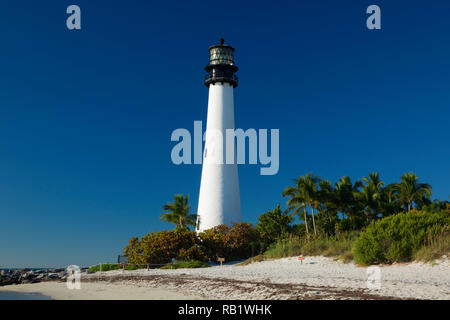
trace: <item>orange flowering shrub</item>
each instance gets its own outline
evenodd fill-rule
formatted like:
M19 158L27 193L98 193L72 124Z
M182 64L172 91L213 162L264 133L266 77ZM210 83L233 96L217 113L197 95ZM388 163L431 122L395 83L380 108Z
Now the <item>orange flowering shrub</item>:
M130 240L128 245L124 249L123 254L128 258L128 262L132 264L162 264L170 262L172 258L188 261L193 260L206 261L208 260L217 261L217 257L224 257L226 261L230 261L247 258L251 255L252 251L251 245L257 238L257 233L250 223L235 223L232 227L221 225L215 227L204 231L197 236L195 232L185 229L181 230L165 231L150 233L140 238L135 237Z
M250 223L233 223L233 228L226 225L220 225L198 234L202 244L205 248L207 256L211 260L216 261L218 257L224 257L228 261L248 258L251 254L251 243L257 239L257 234L256 232Z

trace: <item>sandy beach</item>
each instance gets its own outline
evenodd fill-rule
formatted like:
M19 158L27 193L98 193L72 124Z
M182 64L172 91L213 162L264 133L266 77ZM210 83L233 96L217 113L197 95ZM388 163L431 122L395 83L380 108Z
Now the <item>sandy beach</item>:
M294 257L260 262L242 266L234 264L197 269L162 270L158 269L126 271L118 270L92 274L83 274L81 280L81 290L68 290L64 282L50 282L0 287L0 291L37 292L55 299L450 299L450 264L448 259L437 260L435 264L413 263L379 266L381 270L381 290L367 289L367 268L357 266L352 263L345 264L326 257L305 257L303 264Z
M128 284L118 284L106 282L88 283L82 283L81 290L69 290L64 282L44 282L32 284L9 285L9 286L0 287L0 297L5 296L5 299L10 299L6 293L12 293L11 299L24 299L43 300L47 299L64 300L156 300L163 300L167 299L174 300L192 300L205 299L199 296L188 295L178 292L172 290L168 290L143 286L136 286ZM41 295L32 296L26 295L20 295L20 293L33 294L40 293Z

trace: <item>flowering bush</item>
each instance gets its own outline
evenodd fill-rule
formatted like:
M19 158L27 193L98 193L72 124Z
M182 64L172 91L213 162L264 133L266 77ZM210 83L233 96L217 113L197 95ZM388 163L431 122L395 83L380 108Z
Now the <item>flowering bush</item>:
M123 254L128 258L128 262L132 264L162 264L170 262L172 258L188 261L193 260L205 261L209 260L216 261L218 257L223 257L228 261L247 258L252 254L252 244L257 238L257 234L250 223L236 223L231 227L222 225L206 230L197 236L193 231L182 229L178 229L171 231L165 231L150 233L140 238L136 237L132 238L124 249Z
M250 223L234 223L232 228L226 225L220 225L198 234L202 244L205 248L207 256L210 260L216 261L218 257L224 257L228 261L229 261L247 258L252 254L251 245L257 238L257 234L256 232Z

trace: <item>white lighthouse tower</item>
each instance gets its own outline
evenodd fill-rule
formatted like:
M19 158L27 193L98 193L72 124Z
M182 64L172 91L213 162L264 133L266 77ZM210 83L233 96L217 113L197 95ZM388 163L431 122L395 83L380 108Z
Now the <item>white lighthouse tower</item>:
M203 154L203 162L197 219L196 231L200 232L221 224L231 225L232 222L241 222L241 207L237 165L235 159L231 163L226 161L226 129L235 129L234 114L233 90L238 84L238 80L234 73L239 69L234 64L233 56L234 48L225 44L223 39L220 39L220 44L209 47L210 57L209 65L204 68L208 73L205 78L205 84L209 89L209 94L206 133L205 146Z

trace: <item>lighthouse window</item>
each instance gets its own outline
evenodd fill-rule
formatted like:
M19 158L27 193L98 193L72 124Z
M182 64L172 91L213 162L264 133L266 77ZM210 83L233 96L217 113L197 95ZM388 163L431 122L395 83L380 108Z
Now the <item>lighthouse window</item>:
M207 149L205 147L205 151L204 158L206 158L207 154Z
M213 64L228 64L233 65L233 52L231 49L227 48L212 48L210 52L210 63Z

